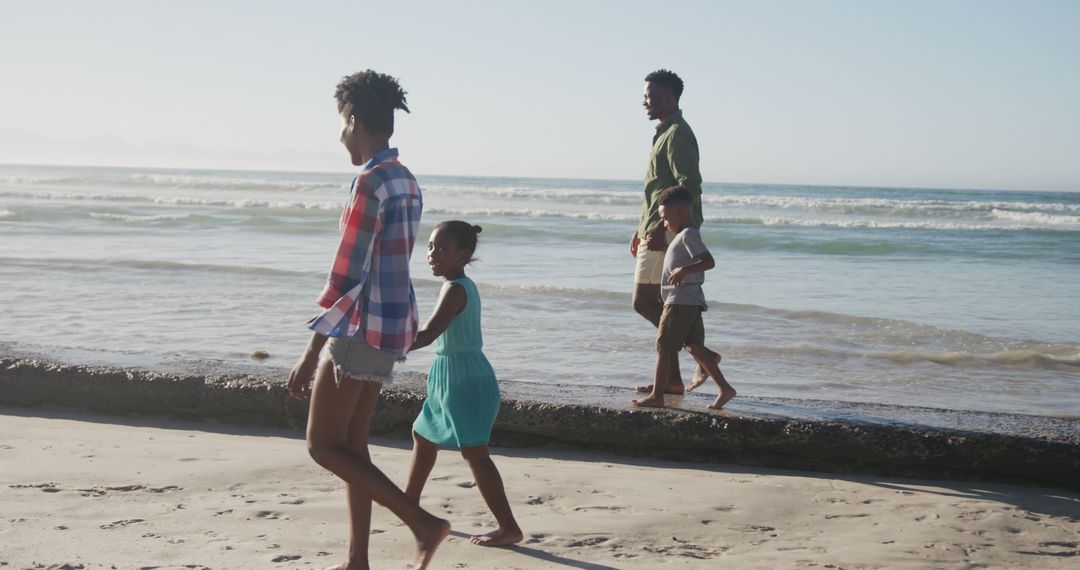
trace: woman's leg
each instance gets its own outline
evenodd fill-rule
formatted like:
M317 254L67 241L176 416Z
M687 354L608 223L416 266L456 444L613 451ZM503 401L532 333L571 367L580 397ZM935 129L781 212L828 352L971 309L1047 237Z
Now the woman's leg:
M512 513L499 472L490 457L488 445L461 448L462 455L469 465L482 496L498 522L499 528L487 534L471 537L471 543L486 546L503 546L520 542L523 538L523 534Z
M413 434L414 446L412 452L407 484L405 494L418 504L424 487L433 468L437 457L438 447L418 434L414 430Z
M374 405L368 409L363 406L366 397L376 398L381 387L376 383L343 378L339 384L335 382L333 364L327 360L320 364L312 390L307 433L308 451L316 462L342 479L352 488L366 492L371 499L388 508L411 529L417 541L417 555L415 565L418 569L426 568L438 546L449 533L449 523L426 512L410 499L382 472L372 464L368 456L350 448L350 431L359 429L358 425L369 426Z
M352 484L346 484L350 521L350 546L347 570L369 570L368 553L372 504L371 496L362 487ZM379 396L381 386L375 383L365 382L362 388L360 399L348 429L348 448L370 462L368 447L368 441L370 422L363 420L372 416Z

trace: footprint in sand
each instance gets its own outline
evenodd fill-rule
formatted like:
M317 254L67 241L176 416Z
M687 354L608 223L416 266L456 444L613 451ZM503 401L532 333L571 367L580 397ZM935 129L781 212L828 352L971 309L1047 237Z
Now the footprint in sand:
M833 519L837 519L860 518L868 517L871 515L864 513L858 514L841 514L825 515L825 519L829 520Z
M545 496L530 496L526 503L526 504L531 505L542 505L549 501L554 500L554 497L550 495Z
M52 493L59 492L62 490L56 487L57 483L49 482L48 483L22 484L9 485L9 488L22 489L20 488L33 489L38 489L42 491Z
M620 511L625 510L629 507L615 505L611 506L601 505L596 505L594 506L584 506L576 507L573 511L588 511L592 510L613 511Z
M279 555L275 557L270 561L277 563L292 561L300 559L302 555Z
M466 482L458 483L457 486L463 488L471 488L476 487L476 483L473 481L468 481Z
M1045 556L1062 557L1075 557L1080 556L1080 543L1069 541L1047 541L1038 543L1043 550L1019 551L1015 551L1021 554Z
M275 519L289 520L288 517L283 517L283 513L275 511L260 511L255 514L257 518L269 520L277 520Z
M600 535L602 536L597 536L589 537L577 540L572 540L565 545L569 547L595 546L609 541L610 537Z
M540 533L536 534L529 535L529 537L525 542L525 544L537 544L543 542L548 536L547 534Z
M124 527L129 525L141 523L146 521L143 519L125 519L102 525L99 528L107 530Z

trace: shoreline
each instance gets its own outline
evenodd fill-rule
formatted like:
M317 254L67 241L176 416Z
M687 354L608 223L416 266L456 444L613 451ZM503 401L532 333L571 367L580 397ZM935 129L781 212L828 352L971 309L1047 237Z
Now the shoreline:
M717 463L838 473L860 473L940 479L1004 481L1080 488L1080 419L805 400L738 398L723 412L706 411L707 396L668 397L668 410L631 410L627 404L633 396L626 389L502 382L503 404L493 435L494 446L511 447L551 445L635 456L703 463ZM0 405L24 408L58 408L125 416L148 416L302 430L306 420L306 403L291 399L282 386L283 373L267 370L261 372L184 374L129 368L62 364L36 358L0 357ZM423 400L423 374L401 374L383 394L372 424L372 434L406 436Z

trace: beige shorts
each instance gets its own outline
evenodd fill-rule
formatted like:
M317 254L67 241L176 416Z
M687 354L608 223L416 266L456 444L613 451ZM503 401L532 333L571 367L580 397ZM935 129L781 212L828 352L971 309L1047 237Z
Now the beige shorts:
M664 259L666 251L653 251L646 248L644 240L640 241L638 248L635 267L634 284L662 285L662 280ZM675 235L671 232L667 230L666 235L667 242L669 243L674 239Z
M392 384L392 372L397 358L394 354L379 350L358 339L345 337L331 337L328 341L325 349L327 355L334 364L335 376L335 383L339 385L343 379L378 382L382 384Z

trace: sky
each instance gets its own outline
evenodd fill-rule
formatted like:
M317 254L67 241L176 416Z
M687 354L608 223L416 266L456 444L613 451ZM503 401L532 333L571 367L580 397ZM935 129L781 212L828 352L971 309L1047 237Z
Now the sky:
M1080 1L913 0L673 1L471 1L325 2L4 0L0 32L0 163L27 163L334 171L351 169L337 138L341 127L332 96L340 77L368 67L400 78L413 113L399 114L394 142L413 171L424 174L635 180L643 177L653 130L641 107L644 75L657 68L674 69L687 83L681 106L698 139L706 182L981 188L1080 191Z

